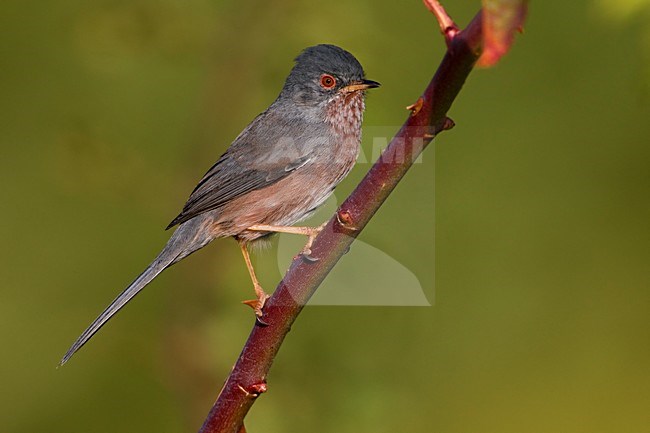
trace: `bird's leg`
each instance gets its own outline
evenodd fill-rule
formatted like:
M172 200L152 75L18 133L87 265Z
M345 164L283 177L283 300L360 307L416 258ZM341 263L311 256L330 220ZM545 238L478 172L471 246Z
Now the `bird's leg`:
M306 227L284 226L262 225L253 225L246 230L256 231L281 233L296 234L308 236L308 241L300 253L308 257L311 253L311 247L314 240L326 225L328 221L316 227Z
M311 257L311 247L314 241L317 236L323 229L327 224L328 220L321 224L321 225L316 227L312 227L313 230L311 234L308 235L308 240L307 242L301 251L301 254L308 258Z
M249 253L245 242L239 242L240 247L247 267L254 286L255 293L257 298L252 300L241 301L245 304L253 308L258 319L262 323L260 319L263 315L262 310L266 301L269 297L262 288L256 276L253 266L251 262Z

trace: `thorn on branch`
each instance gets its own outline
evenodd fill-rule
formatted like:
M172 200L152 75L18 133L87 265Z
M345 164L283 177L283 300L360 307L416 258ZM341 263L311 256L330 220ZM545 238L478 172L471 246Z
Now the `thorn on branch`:
M246 388L241 385L237 385L240 390L245 393L246 396L250 398L257 398L261 394L267 392L267 386L266 382L262 382L253 384Z
M411 116L413 117L417 115L420 111L422 109L424 102L424 100L421 96L415 103L410 105L406 107L406 109L411 111Z
M449 130L455 127L455 123L451 118L447 117L446 117L434 126L434 133L432 134L425 133L423 138L433 138L433 137L441 132Z
M444 120L442 128L443 131L449 130L455 127L456 124L455 123L451 118L447 117Z

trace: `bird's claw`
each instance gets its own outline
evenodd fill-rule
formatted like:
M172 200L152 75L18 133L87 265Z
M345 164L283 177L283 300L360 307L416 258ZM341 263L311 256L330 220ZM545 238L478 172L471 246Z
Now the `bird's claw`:
M310 257L311 253L312 253L311 248L313 241L315 237L310 235L308 241L299 254L305 257Z
M260 319L263 317L263 309L265 305L266 300L271 297L263 291L261 287L255 287L255 291L257 295L257 299L248 300L242 301L242 303L251 307L255 311L256 319L260 324L265 325L269 325Z
M311 252L311 247L316 236L317 236L318 232L314 233L316 234L309 235L308 241L301 251L300 254L306 261L313 262L318 261L318 258L311 256L312 250Z
M257 299L242 301L242 303L247 305L254 309L255 314L256 324L263 326L267 326L270 324L263 320L263 315L264 315L262 311L265 301L268 297L267 295L262 302Z
M269 326L269 323L265 321L260 317L258 316L256 316L256 324L260 326L265 327Z
M311 254L311 250L309 250L309 251L301 253L303 260L308 261L306 262L314 263L320 260L319 258L314 257L309 254Z

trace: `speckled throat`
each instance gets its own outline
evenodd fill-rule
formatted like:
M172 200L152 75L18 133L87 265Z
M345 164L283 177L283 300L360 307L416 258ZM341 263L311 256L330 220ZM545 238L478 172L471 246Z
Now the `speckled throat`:
M365 107L363 91L356 91L349 93L338 93L328 104L326 110L326 120L333 128L336 133L347 140L354 139L358 144L361 140L361 126L363 118L363 114Z

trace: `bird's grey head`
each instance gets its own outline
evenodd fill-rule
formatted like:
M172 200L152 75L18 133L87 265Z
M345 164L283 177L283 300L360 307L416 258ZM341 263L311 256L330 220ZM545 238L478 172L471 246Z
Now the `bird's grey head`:
M295 60L296 64L289 74L279 99L289 99L298 105L309 106L318 106L331 100L337 95L342 93L361 92L369 88L378 87L379 83L365 79L365 73L359 61L349 52L333 45L323 44L305 48Z

